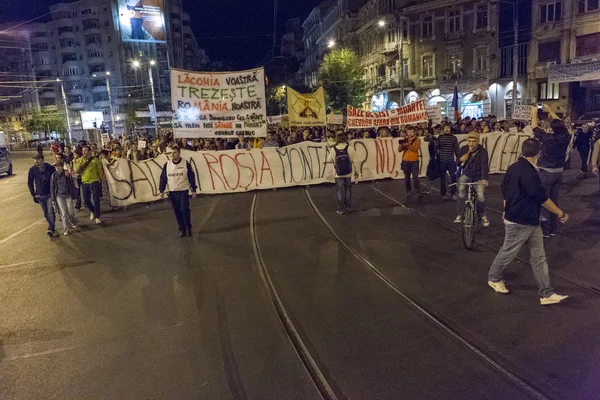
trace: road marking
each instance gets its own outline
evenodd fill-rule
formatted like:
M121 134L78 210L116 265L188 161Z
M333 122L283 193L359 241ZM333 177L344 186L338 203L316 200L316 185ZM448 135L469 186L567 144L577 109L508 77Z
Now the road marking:
M45 258L47 259L42 259L30 261L21 262L17 263L4 265L0 265L0 269L14 267L23 265L32 264L45 261L52 260L51 258Z
M13 200L18 198L27 194L27 192L11 197L7 198L2 200L2 202Z
M0 240L0 245L1 245L7 242L11 239L22 233L28 229L44 221L45 219L46 218L41 218L41 219L22 229L16 232L4 239Z

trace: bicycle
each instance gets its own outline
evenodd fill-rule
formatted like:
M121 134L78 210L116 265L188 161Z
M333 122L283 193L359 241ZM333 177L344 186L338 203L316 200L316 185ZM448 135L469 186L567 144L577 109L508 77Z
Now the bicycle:
M478 218L477 207L477 197L475 191L475 186L483 184L480 182L472 182L468 183L460 183L467 186L467 194L464 211L462 218L462 235L463 243L466 249L471 250L473 247ZM456 183L449 186L457 186L460 184Z

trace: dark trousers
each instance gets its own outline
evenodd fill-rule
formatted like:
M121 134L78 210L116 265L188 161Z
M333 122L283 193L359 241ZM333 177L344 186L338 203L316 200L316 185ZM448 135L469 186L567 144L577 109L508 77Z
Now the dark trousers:
M452 185L456 183L456 176L457 166L455 161L439 161L440 175L440 191L442 196L447 194L446 179L446 175L447 171L450 175ZM450 191L451 195L454 195L456 191L456 186L451 186Z
M85 206L94 214L94 218L100 218L100 201L101 193L102 189L101 182L93 182L88 184L84 183L82 184L84 202Z
M352 204L352 189L351 178L335 178L335 182L337 194L337 211L345 212L346 211L350 211Z
M546 195L558 206L559 193L560 187L563 181L563 172L548 172L540 169L539 173L542 183L546 191ZM556 232L558 228L558 217L544 208L542 208L542 222L541 224L544 235L548 235Z
M80 210L81 206L81 193L83 184L80 177L77 177L77 187L74 188L74 192L73 194L75 201L75 208Z
M411 193L411 175L414 183L415 191L420 193L419 169L419 161L403 161L401 166L405 176L405 182L407 193Z
M587 173L588 168L587 167L587 163L590 151L590 147L578 147L577 149L579 153L581 160L581 169L583 173Z
M51 198L48 194L48 196L42 196L38 198L38 202L42 209L44 216L48 223L48 230L54 232L55 228L55 213Z
M169 199L171 203L175 216L177 220L178 226L179 231L191 230L191 215L189 203L189 194L187 190L183 191L173 191L169 192Z

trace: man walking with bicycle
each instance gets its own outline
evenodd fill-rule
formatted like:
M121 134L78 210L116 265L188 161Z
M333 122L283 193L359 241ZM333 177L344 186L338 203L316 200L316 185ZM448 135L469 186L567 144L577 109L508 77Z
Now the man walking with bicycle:
M460 151L459 166L462 173L458 182L458 214L454 222L457 223L462 223L465 209L465 202L467 194L467 183L479 182L480 184L476 185L477 205L477 212L480 217L484 227L488 227L490 223L486 215L485 198L484 194L485 188L488 184L489 163L487 150L480 144L480 137L479 133L473 131L468 134L467 139L467 145L462 147Z
M522 147L522 157L508 168L501 186L504 200L504 208L505 240L489 271L488 278L488 285L494 289L497 293L508 294L509 292L503 280L503 271L508 264L512 262L524 245L528 246L530 254L530 263L539 288L538 292L541 305L547 305L559 303L568 297L556 294L550 284L549 272L544 247L542 231L540 224L540 212L542 207L558 217L560 223L566 223L569 216L559 208L547 195L537 170L536 165L542 150L542 143L532 138L524 141Z

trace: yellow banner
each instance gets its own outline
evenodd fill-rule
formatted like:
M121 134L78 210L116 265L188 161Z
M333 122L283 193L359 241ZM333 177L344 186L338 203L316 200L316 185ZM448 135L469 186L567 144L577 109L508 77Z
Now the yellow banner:
M302 94L288 87L287 88L287 95L289 122L290 126L326 126L326 113L324 91L321 86L316 92L307 94Z

